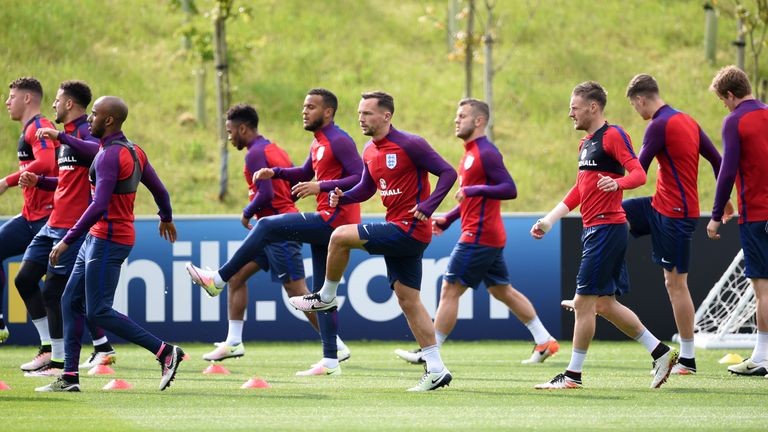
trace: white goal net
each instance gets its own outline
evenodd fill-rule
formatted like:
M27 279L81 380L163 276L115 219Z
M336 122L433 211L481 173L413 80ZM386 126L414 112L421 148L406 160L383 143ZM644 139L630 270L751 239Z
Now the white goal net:
M700 348L707 349L719 349L751 348L755 345L757 328L755 315L756 305L754 291L749 280L745 275L745 265L743 257L743 251L740 250L718 282L713 287L697 310L695 316L695 345ZM679 341L679 335L675 335L675 339Z

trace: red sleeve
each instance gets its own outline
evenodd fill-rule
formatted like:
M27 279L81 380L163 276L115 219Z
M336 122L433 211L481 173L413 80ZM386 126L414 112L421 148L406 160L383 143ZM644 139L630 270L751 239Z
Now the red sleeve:
M8 186L17 186L21 173L27 171L40 175L49 175L54 174L56 167L55 147L59 145L57 141L53 141L45 139L38 139L36 136L37 127L33 124L26 128L25 138L31 145L35 160L26 166L24 170L20 170L9 175L5 178ZM43 125L52 128L52 124Z
M580 192L578 188L578 183L571 188L564 198L562 202L567 206L569 210L572 210L579 206L581 202Z
M633 189L643 185L646 183L647 176L638 159L631 159L623 166L628 170L628 174L624 177L616 179L619 189L626 190Z
M616 179L619 188L623 190L633 189L645 184L647 176L635 154L632 145L629 135L619 128L614 126L609 129L604 138L604 147L607 153L622 164L622 165L629 173L624 177Z

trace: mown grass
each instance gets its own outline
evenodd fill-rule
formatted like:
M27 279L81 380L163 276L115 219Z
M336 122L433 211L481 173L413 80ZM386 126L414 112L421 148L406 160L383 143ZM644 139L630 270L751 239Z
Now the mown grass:
M731 44L736 26L724 15L719 21L718 64L710 67L703 59L704 16L700 1L586 1L548 0L537 2L511 0L497 3L497 16L503 16L495 57L502 65L495 82L496 141L519 188L519 199L504 204L504 211L546 211L562 197L575 179L575 148L582 133L573 130L566 110L572 86L588 78L602 82L609 92L608 120L626 127L639 151L645 125L623 98L625 85L635 73L648 72L658 77L666 101L694 116L718 144L721 119L727 112L706 87L717 68L736 60ZM395 126L424 136L452 163L458 163L463 147L452 134L456 100L463 96L462 64L447 61L444 32L418 19L430 5L438 18L445 17L445 0L304 2L293 0L247 2L253 9L253 19L229 23L230 38L254 42L255 49L232 65L233 100L256 104L262 117L262 133L284 146L297 164L304 161L311 136L300 127L300 107L306 90L319 85L336 91L342 103L336 121L355 138L361 150L365 140L355 122L360 91L382 88L396 96ZM229 157L230 193L224 202L217 201L219 155L213 118L215 106L212 69L208 67L208 125L199 128L179 125L179 116L193 110L193 67L178 56L180 42L175 32L182 22L182 13L169 12L168 1L85 0L77 3L55 0L41 4L19 0L7 0L0 9L0 57L0 76L4 83L24 74L40 77L47 92L43 108L46 114L59 81L76 78L88 80L97 95L114 93L125 98L132 109L125 131L136 142L143 145L171 192L175 211L188 214L239 213L246 198L242 177L242 155L232 150ZM3 115L0 122L1 173L10 172L16 167L14 150L20 127ZM711 208L714 183L708 167L703 167L700 183L702 210ZM0 199L0 214L16 214L22 202L18 190L11 190ZM142 193L136 210L144 215L156 212L150 195ZM652 194L655 175L650 176L648 186L626 194L632 196ZM481 65L476 65L474 95L482 97ZM383 211L377 199L363 206L365 212ZM312 210L314 200L303 200L301 209ZM456 203L450 198L440 208L447 210ZM537 8L529 24L529 9Z
M529 343L508 341L448 342L442 350L444 360L456 377L449 387L422 395L403 391L418 380L421 368L398 360L391 351L396 347L408 347L402 342L352 342L352 359L342 364L343 374L337 377L295 377L293 372L306 367L321 354L317 343L246 343L248 351L243 359L223 362L232 375L202 375L207 363L199 359L211 346L199 344L182 344L192 358L182 364L176 380L168 391L158 392L159 368L151 354L135 346L119 345L115 376L82 377L82 394L35 394L32 388L46 384L48 379L22 377L16 365L26 361L33 352L31 347L0 347L0 378L13 388L9 391L0 391L0 407L4 431L110 430L115 432L141 430L575 430L764 430L767 415L764 406L768 394L767 379L729 376L724 366L716 363L725 350L697 351L699 375L673 378L659 390L649 389L650 356L635 342L595 342L590 350L584 373L585 389L556 392L536 391L531 387L561 372L568 364L570 343L563 344L563 352L541 365L525 366L518 363L530 353ZM111 378L125 379L136 386L133 390L108 392L100 390ZM240 390L239 385L257 375L272 385L270 389Z

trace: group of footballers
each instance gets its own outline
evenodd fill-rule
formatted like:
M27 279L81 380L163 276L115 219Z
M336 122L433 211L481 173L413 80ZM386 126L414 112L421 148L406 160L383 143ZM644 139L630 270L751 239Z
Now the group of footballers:
M339 103L333 92L318 87L307 92L302 109L303 128L314 135L304 165L294 167L285 150L259 133L259 117L252 105L240 104L229 108L225 123L232 146L246 151L244 173L250 195L240 220L249 233L235 254L217 271L186 265L192 281L214 297L228 287L228 337L202 358L215 362L245 355L242 333L249 277L259 270L270 271L273 279L282 283L292 306L304 313L321 338L324 357L297 376L332 376L341 374L340 364L352 354L339 336L337 290L353 248L384 256L389 282L419 348L394 351L402 359L425 367L422 379L408 391L430 391L448 385L454 378L440 357L441 346L456 324L459 298L469 288L477 289L481 283L528 328L536 344L530 357L521 363L541 363L559 351L559 345L543 325L529 300L511 286L503 252L506 242L499 201L517 197L516 185L504 165L503 156L484 134L490 115L488 104L476 99L460 100L455 119L455 135L463 141L465 152L458 166L457 206L443 216L432 216L457 179L457 172L422 137L393 128L394 97L381 91L363 93L357 111L362 133L370 138L360 157L353 139L333 122ZM599 314L645 347L653 359L651 388L659 388L671 374L695 375L694 310L687 283L691 238L699 216L697 185L699 154L709 161L718 183L708 235L717 240L719 226L735 214L729 198L735 180L738 192L739 223L747 270L757 297L758 340L749 360L728 369L742 375L768 375L768 183L760 180L759 167L768 161L768 106L754 99L747 75L731 65L719 71L710 87L731 112L723 123L723 158L695 120L663 102L655 78L642 73L631 80L625 94L639 115L650 121L638 158L624 129L605 120L606 91L594 80L578 84L571 94L569 115L576 129L587 132L579 145L577 182L559 204L531 228L531 236L540 240L558 220L580 205L583 222L583 249L574 298L561 303L575 313L573 348L567 369L536 389L572 389L582 387L582 369ZM78 366L83 328L87 324L96 348L85 366L113 361L115 353L104 335L104 329L151 351L161 364L161 391L169 386L185 353L180 348L163 342L111 307L121 267L133 244L133 202L139 181L149 187L159 208L161 237L176 241L169 196L143 151L124 136L121 127L129 112L124 100L109 95L97 99L85 124L90 91L84 82L62 82L54 106L61 133L39 113L42 88L37 80L25 77L12 82L7 105L12 118L24 126L19 143L20 171L0 181L0 192L13 185L24 186L25 210L0 228L0 250L2 260L26 250L16 284L43 342L38 357L21 367L31 375L56 376L57 380L37 391L79 391ZM616 300L630 288L624 259L628 234L652 236L654 262L661 265L681 340L680 352L659 341L631 310ZM462 233L451 254L434 323L420 299L423 254L433 235L440 235L459 218ZM386 209L385 223L361 223L359 204L378 192ZM657 188L653 197L623 200L623 190L643 186L652 159L658 162ZM312 246L313 292L306 287L300 244ZM317 203L316 212L299 212L294 201L313 195ZM9 337L0 316L0 341ZM427 174L438 177L433 192ZM46 274L42 291L37 282Z

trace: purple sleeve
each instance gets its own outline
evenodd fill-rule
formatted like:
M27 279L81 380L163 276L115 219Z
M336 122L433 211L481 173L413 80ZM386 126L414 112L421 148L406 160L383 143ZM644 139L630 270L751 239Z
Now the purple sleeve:
M38 181L36 187L39 189L47 191L55 191L57 187L58 183L58 177L49 177L42 175L37 175Z
M172 222L172 211L169 193L152 166L147 159L147 161L143 169L141 181L153 196L154 200L158 207L159 211L160 220L164 222Z
M98 141L83 140L67 134L63 132L59 132L57 139L62 143L70 146L78 153L82 156L91 159L93 159L99 151L100 145ZM96 138L91 137L92 139Z
M706 133L699 127L699 133L700 139L699 152L704 158L710 162L714 172L715 178L717 178L721 165L722 159L720 154Z
M109 147L97 158L93 161L96 165L96 185L92 201L83 214L62 240L66 244L70 245L88 231L108 209L108 206L116 185L119 172L120 164L119 156L120 152L123 147L119 145L114 145Z
M503 164L503 157L497 149L490 147L480 149L480 158L489 184L468 186L463 188L465 195L469 197L480 196L493 199L502 200L513 199L517 197L517 192L515 184L511 176Z
M333 180L320 181L320 190L324 192L328 192L333 190L337 187L343 191L348 190L355 186L360 180L364 165L353 140L346 136L330 141L330 146L335 159L341 164L343 169L341 178Z
M443 216L447 219L445 224L438 224L438 227L443 230L447 230L452 224L454 222L460 217L460 206L457 206Z
M348 191L344 192L344 195L339 199L339 204L346 204L362 202L367 200L375 194L377 188L367 169L367 166L363 166L363 171L361 177L360 182Z
M456 171L422 138L412 140L402 143L401 146L418 168L425 169L434 175L439 177L434 190L430 196L424 201L418 204L418 211L429 217L439 205L450 190L456 180L457 176Z
M654 119L649 125L645 132L642 147L638 158L643 170L647 172L651 163L658 153L661 152L665 145L665 127L666 123Z
M722 162L719 173L717 177L717 181L714 205L712 211L712 220L721 221L724 211L725 206L730 197L739 164L740 154L740 139L738 131L738 126L739 118L730 116L725 119L722 133L723 147L724 148Z
M243 210L243 215L250 219L257 211L262 209L269 205L274 197L274 191L272 185L272 180L258 180L255 185L258 190L248 205ZM260 146L255 149L250 151L246 154L245 161L246 167L250 173L254 173L262 168L267 168L268 166L263 146Z
M315 175L314 171L312 167L311 155L307 157L307 158L303 166L286 168L276 167L272 167L274 174L273 178L286 180L293 184L311 180Z

